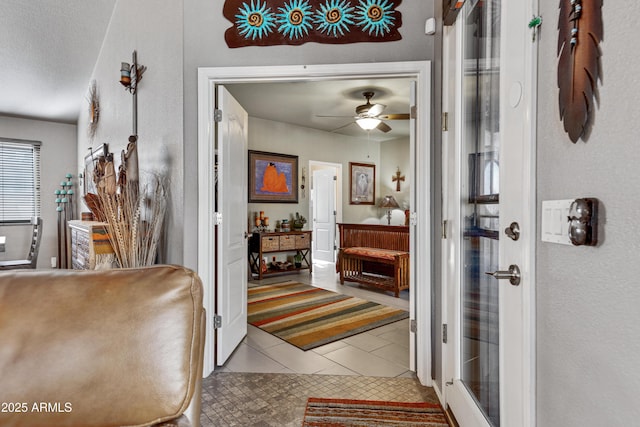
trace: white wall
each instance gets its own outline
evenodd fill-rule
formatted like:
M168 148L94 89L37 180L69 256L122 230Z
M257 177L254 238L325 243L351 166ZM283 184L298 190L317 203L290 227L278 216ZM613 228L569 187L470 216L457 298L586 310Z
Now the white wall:
M400 207L392 211L391 225L405 225L405 219L404 210L410 209L410 185L411 181L410 170L410 142L408 138L404 138L380 143L380 154L381 162L379 172L379 198L389 195L393 195ZM400 182L400 192L396 191L396 182L391 178L395 177L398 168L405 180ZM386 211L382 217L382 223L387 224Z
M298 156L298 171L299 177L303 166L307 168L307 183L310 184L311 180L308 164L310 160L343 164L342 191L344 196L343 205L343 222L358 223L378 217L380 213L377 207L369 205L349 205L349 162L371 163L377 165L377 171L380 167L380 154L379 143L374 141L311 129L279 122L272 121L251 117L249 121L249 149L294 155ZM249 203L249 220L253 220L255 212L264 211L266 216L269 216L271 225L275 225L275 220L284 219L291 219L296 211L308 219L309 205L309 188L307 188L305 199L299 196L299 204L261 203ZM380 186L379 172L377 172L376 181L376 189ZM380 198L380 193L376 191L376 203Z
M144 0L130 1L118 0L114 10L102 48L93 72L99 94L100 115L96 137L92 140L87 136L88 109L83 107L78 124L78 140L77 171L82 170L84 157L88 152L88 147L108 143L110 151L115 154L116 166L120 164L120 153L126 146L132 131L132 95L119 83L121 62L131 63L133 50L137 50L138 63L148 67L138 87L138 142L139 164L141 172L159 175L167 181L169 194L168 212L165 221L165 241L160 243L159 256L161 262L181 264L183 255L184 177L183 146L183 70L182 66L183 46L183 13L182 2L173 0ZM197 189L193 184L185 190L196 193ZM195 73L190 77L195 83Z
M593 115L593 126L586 141L571 143L559 119L556 58L558 0L541 0L540 12L544 19L539 49L537 173L538 197L537 205L539 230L541 204L544 200L567 199L589 196L600 199L600 242L597 247L573 247L537 241L537 325L537 418L539 426L608 426L637 425L640 415L637 398L640 393L640 369L637 364L640 351L640 239L638 167L640 163L640 148L637 129L640 57L640 46L632 41L640 38L640 28L636 25L640 12L640 3L634 1L604 2L603 8L605 41L600 45L602 51L601 66L603 77L599 87L599 100Z
M43 232L37 266L39 268L51 268L51 257L57 256L57 217L54 190L61 188L59 183L66 180L64 176L68 173L74 174L73 181L77 183L75 160L76 138L77 129L75 125L27 119L0 116L0 136L10 138L41 141L41 214L43 221ZM31 226L0 226L0 235L7 236L6 252L0 252L0 259L24 259L28 252L28 248L31 240ZM78 193L78 185L72 188Z

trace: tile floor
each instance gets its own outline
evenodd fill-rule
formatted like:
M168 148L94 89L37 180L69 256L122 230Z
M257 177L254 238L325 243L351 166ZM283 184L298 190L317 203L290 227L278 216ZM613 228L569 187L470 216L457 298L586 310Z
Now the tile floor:
M278 427L301 426L308 397L396 401L430 402L437 403L437 397L432 388L421 386L417 380L409 378L392 378L334 375L274 374L221 372L217 371L203 380L201 427Z
M415 377L409 369L409 320L407 319L325 345L305 352L249 324L247 336L223 367L216 369L216 372L311 374L389 377ZM345 282L345 285L340 285L334 264L315 264L312 275L305 271L295 275L285 275L272 277L259 281L250 282L249 286L293 280L341 293L365 299L390 306L408 310L409 306L408 290L401 292L400 298L396 298L390 293L370 288L360 288L358 284Z
M305 352L253 326L248 325L248 335L226 363L203 381L201 425L205 427L223 426L282 427L301 425L308 397L322 397L398 401L416 401L439 402L432 388L422 386L409 369L409 320L403 320ZM306 272L295 275L277 276L258 282L251 282L249 286L293 280L402 309L409 310L409 291L403 291L398 299L388 293L370 288L361 288L356 284L340 285L333 264L316 264L312 275Z

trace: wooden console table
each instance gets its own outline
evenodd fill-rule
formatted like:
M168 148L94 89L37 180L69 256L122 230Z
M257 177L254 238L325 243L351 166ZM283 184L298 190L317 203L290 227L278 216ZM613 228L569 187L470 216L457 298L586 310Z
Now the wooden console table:
M308 269L311 274L312 270L311 247L312 231L294 231L290 232L283 232L253 233L249 241L249 266L254 277L260 280L269 275L295 273L299 271ZM276 268L268 262L266 264L266 271L261 266L261 262L265 254L281 253L294 252L301 255L302 259L302 267L291 266L285 269Z

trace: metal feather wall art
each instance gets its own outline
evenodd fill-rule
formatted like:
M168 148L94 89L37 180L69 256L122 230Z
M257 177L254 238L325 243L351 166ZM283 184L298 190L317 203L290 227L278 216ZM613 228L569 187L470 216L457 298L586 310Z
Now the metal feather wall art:
M572 142L576 143L579 138L583 137L591 119L597 92L601 52L599 45L603 38L602 0L560 0L559 8L558 37L557 53L559 57L557 75L559 91L559 100L560 118L564 124L564 128Z

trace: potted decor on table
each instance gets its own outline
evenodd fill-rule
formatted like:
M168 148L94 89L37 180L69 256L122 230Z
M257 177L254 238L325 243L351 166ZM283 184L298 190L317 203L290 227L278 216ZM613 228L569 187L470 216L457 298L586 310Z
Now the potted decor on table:
M294 230L302 230L307 221L305 217L298 214L300 213L296 212L295 217L293 221L293 226Z
M294 264L296 268L301 268L302 266L302 256L300 252L297 252L295 256L294 257Z

